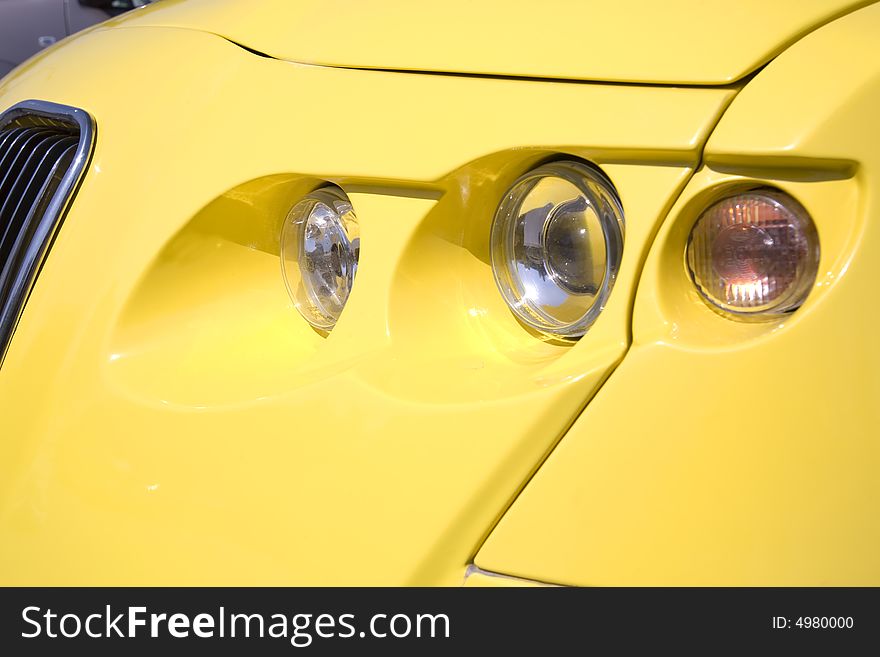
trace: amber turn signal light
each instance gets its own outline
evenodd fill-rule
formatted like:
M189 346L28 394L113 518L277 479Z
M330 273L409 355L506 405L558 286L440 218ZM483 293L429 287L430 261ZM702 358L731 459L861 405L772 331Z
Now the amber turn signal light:
M693 281L703 298L711 307L732 318L773 319L798 309L807 297L816 279L820 253L818 236L814 223L803 206L787 194L771 189L757 189L730 196L714 203L701 213L691 232L687 248L687 264Z

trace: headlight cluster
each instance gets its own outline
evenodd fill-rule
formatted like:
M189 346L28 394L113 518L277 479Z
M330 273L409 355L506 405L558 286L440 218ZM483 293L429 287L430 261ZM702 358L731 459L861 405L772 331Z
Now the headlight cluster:
M515 181L502 198L491 225L490 246L492 270L499 292L515 316L526 326L553 338L576 339L583 336L604 308L620 270L624 241L624 213L614 187L600 171L577 161L556 161L537 167ZM686 262L691 279L706 303L731 319L771 319L800 307L816 279L819 260L819 243L816 228L805 209L791 197L774 189L758 189L729 195L705 207L692 228L686 249ZM355 283L360 247L358 223L350 201L340 188L326 187L311 193L293 207L285 221L281 238L282 269L289 294L300 313L314 327L328 332L337 322Z

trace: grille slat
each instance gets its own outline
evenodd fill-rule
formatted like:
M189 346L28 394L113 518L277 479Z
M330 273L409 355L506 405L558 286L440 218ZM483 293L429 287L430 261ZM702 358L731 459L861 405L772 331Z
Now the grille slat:
M20 129L11 130L4 132L0 137L0 163L4 159L6 154L11 146L12 141L25 130L18 128Z
M22 187L32 177L34 168L50 147L64 138L58 134L44 133L23 144L16 159L10 164L5 187L0 182L0 222L9 217L9 213L17 204L17 200L21 198Z
M5 202L0 208L0 226L6 226L0 238L0 263L5 263L15 236L30 219L30 210L39 197L47 192L46 185L56 164L70 148L77 145L77 138L53 136L45 139L39 148L35 148L30 159L22 168L19 178Z
M16 172L16 165L30 142L39 137L39 132L34 130L22 129L9 144L7 152L0 163L0 198L5 198L8 191L8 187Z
M5 356L6 350L25 303L70 200L81 178L91 152L94 136L92 119L83 110L37 101L29 101L16 106L0 116L0 364Z
M69 168L78 146L74 145L68 147L53 164L39 193L30 208L22 230L13 235L14 241L5 259L5 265L0 272L0 299L13 298L24 291L24 286L30 284L15 273L23 270L27 263L49 238L48 232L54 228L50 222L33 221L44 214L46 202L49 197L48 190L56 188Z
M17 233L9 232L11 248L7 249L5 244L3 245L4 253L3 261L5 265L0 271L0 298L5 293L8 277L6 272L14 272L16 268L16 255L21 253L22 247L32 242L40 225L34 218L39 216L46 201L47 191L56 186L69 166L77 146L67 146L58 158L53 161L44 181L28 208L22 228Z

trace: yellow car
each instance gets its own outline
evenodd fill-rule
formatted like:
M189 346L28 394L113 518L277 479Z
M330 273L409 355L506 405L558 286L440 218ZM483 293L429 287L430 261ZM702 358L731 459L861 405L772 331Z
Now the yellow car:
M512 585L880 585L880 312L872 291L880 280L880 4L850 0L490 1L166 0L96 27L47 50L0 82L0 583L38 585Z

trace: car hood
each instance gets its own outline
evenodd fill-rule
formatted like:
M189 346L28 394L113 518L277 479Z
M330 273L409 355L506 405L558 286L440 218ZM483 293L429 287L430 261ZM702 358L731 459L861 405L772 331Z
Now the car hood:
M406 0L375 0L367 3L334 0L164 0L115 22L206 30L277 59L330 66L449 73L620 82L713 85L732 83L764 65L794 41L826 22L872 2L845 0L671 0L656 2L644 0L480 0L450 0L428 4Z

